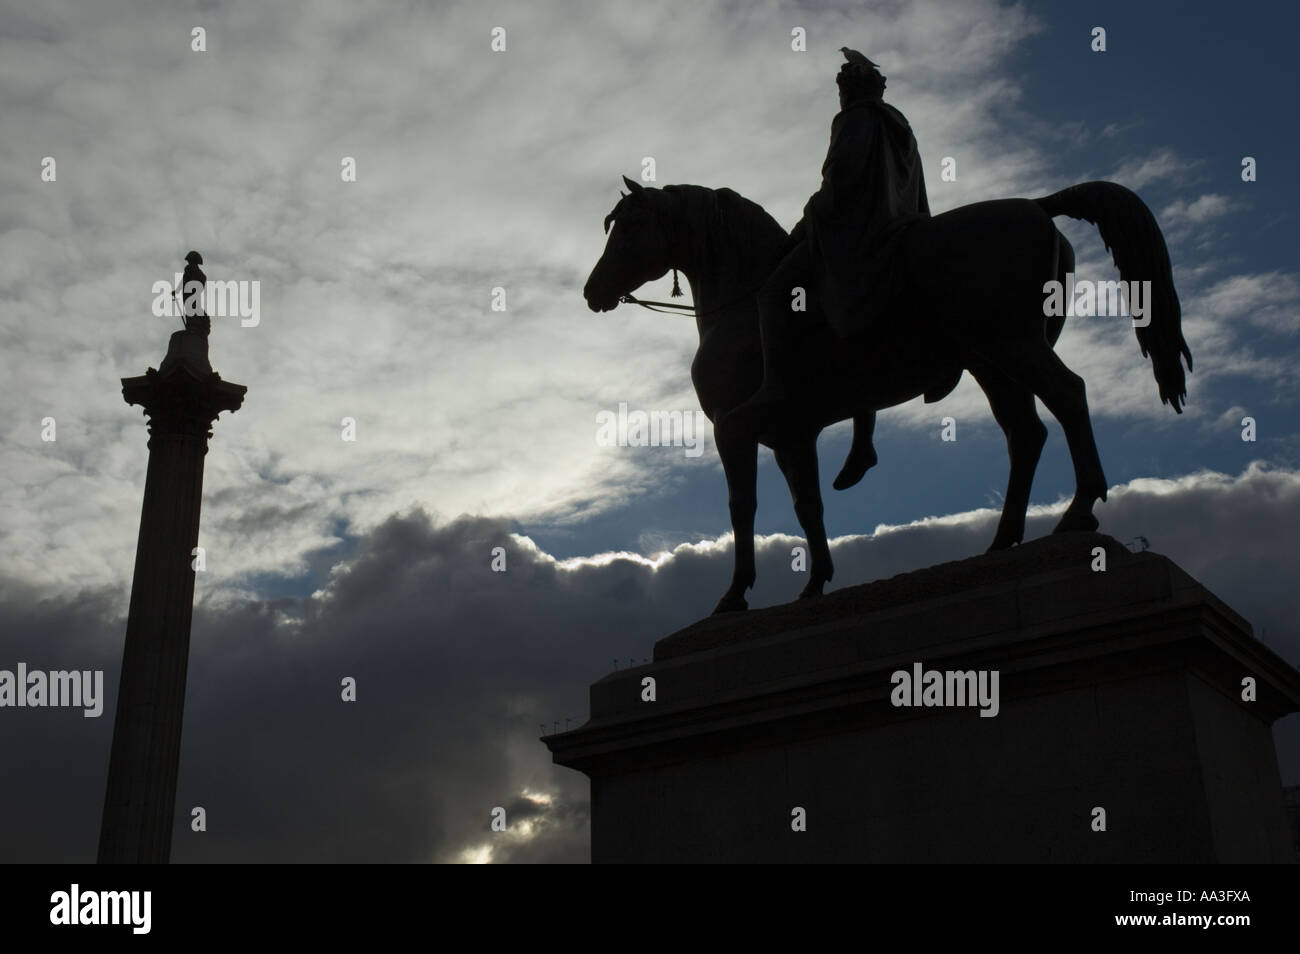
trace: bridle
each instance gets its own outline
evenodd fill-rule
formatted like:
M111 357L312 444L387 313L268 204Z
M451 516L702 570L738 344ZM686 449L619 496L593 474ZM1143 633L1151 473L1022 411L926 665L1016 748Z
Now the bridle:
M726 304L712 308L704 312L697 312L694 305L685 305L668 302L640 300L629 293L618 297L618 303L633 304L657 313L677 317L694 317L698 319L726 310L748 299L752 299L760 286L756 286ZM620 202L605 218L605 232L616 219L619 207L624 203ZM667 232L662 215L656 214L655 219L657 226L665 236ZM625 195L623 199L631 198Z

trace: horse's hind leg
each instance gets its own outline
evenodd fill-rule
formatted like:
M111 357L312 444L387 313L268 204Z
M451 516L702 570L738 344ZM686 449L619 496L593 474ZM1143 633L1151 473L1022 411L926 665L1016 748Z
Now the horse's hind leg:
M811 559L808 582L800 593L800 599L822 595L823 585L833 577L833 566L823 521L823 503L820 492L815 434L796 438L774 449L776 460L786 479L791 492L795 512L809 545Z
M1030 389L989 368L971 371L988 398L994 417L1006 436L1010 463L1009 477L1001 517L990 550L1005 549L1023 541L1025 517L1034 475L1048 431L1036 412L1034 393Z
M1053 532L1097 529L1098 523L1091 510L1096 500L1106 500L1107 488L1091 426L1084 380L1067 367L1042 338L1013 345L1000 346L1001 353L1012 358L1013 363L1004 369L1032 389L1061 424L1066 437L1076 476L1076 494Z

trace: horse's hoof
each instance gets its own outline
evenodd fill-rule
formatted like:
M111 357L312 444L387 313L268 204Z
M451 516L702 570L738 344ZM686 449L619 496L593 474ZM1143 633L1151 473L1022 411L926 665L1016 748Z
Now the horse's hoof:
M1014 547L1019 542L1009 537L1003 537L999 535L994 540L985 553L991 553L996 552Z
M711 614L714 615L731 612L745 611L749 608L747 602L742 596L727 594L722 597Z
M798 598L801 599L807 599L819 597L823 595L824 580L810 580L800 592Z

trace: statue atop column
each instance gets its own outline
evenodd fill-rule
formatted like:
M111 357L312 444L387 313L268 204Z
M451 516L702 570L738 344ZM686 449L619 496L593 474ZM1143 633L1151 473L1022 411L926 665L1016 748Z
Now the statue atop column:
M204 305L206 290L206 275L200 267L204 260L199 252L192 250L184 257L187 264L183 273L180 292L182 319L186 330L206 336L210 333L211 324Z
M172 296L177 305L184 329L172 333L167 353L159 367L159 372L169 372L179 363L189 368L191 373L201 376L214 374L208 358L208 340L212 322L206 311L206 275L202 269L203 257L198 251L190 250L185 257L186 264L179 287L173 290Z

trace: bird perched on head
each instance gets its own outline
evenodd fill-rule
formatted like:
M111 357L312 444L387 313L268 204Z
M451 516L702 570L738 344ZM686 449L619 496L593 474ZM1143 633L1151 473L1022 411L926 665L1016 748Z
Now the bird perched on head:
M858 51L845 47L840 47L847 62L842 66L836 79L840 90L841 106L864 100L878 100L882 96L886 83L885 78L875 63Z
M852 66L868 70L879 69L878 65L859 52L846 47L841 47L840 50L844 55L848 63Z

